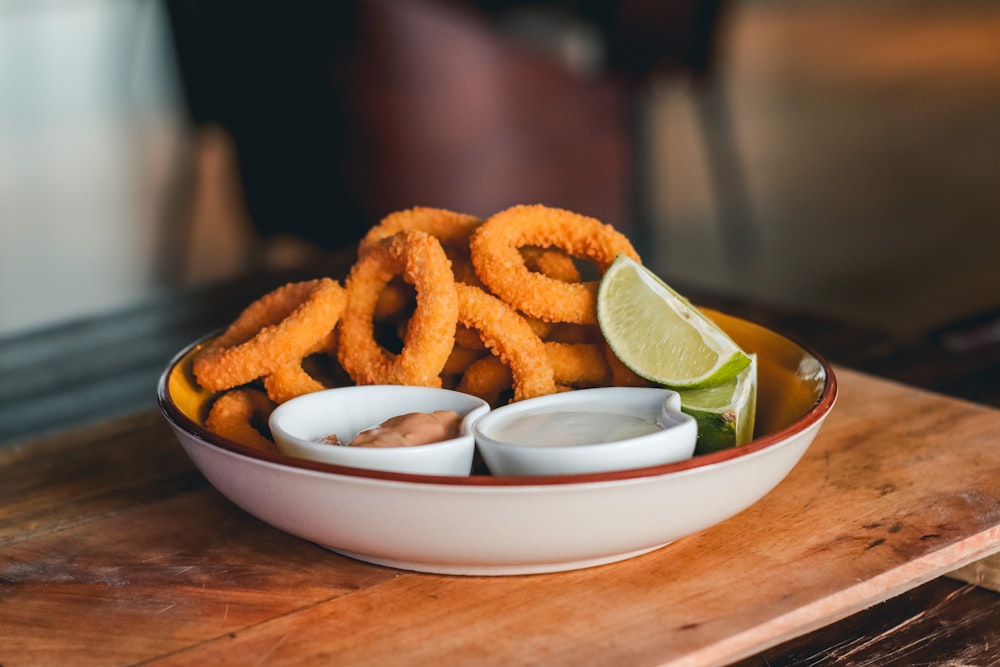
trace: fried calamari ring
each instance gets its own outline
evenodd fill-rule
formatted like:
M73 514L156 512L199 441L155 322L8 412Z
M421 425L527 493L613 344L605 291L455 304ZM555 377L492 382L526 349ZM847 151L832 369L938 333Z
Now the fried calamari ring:
M269 398L278 405L298 396L329 388L329 386L318 380L308 373L302 363L314 355L328 355L335 359L338 336L338 329L334 329L305 354L302 359L275 370L263 377L263 386ZM342 301L346 304L346 291Z
M268 397L278 405L299 396L328 388L305 371L300 362L296 362L291 365L277 369L263 378L263 384Z
M455 339L456 345L475 350L484 350L485 348L477 330L468 327L461 323L457 326Z
M460 324L456 331L456 344L473 349L483 350L485 347L479 334L476 330ZM535 318L524 317L523 314L517 313L522 316L534 333L540 338L544 340L551 330L551 324Z
M479 349L481 350L485 348L477 331L460 324L456 332L456 343L474 349ZM518 313L524 319L535 334L540 338L545 339L550 332L553 325L549 323L536 318L526 317L522 313Z
M490 354L471 363L462 375L460 381L456 387L457 391L473 395L489 403L491 407L499 407L503 393L511 388L513 383L512 370L497 357Z
M375 319L381 321L396 317L411 310L415 302L415 297L412 287L400 279L394 278L385 287L379 296L374 314Z
M211 406L205 425L212 432L244 445L268 451L276 451L276 446L257 429L266 428L267 420L276 405L265 393L254 389L241 388L228 391L219 396Z
M600 345L583 343L575 344L545 342L544 347L553 368L553 375L557 391L578 388L603 386L610 373ZM513 386L513 373L498 357L488 356L479 359L470 364L463 374L457 390L472 394L485 400L493 407L497 407L501 396Z
M409 209L392 213L383 218L379 223L370 229L360 242L358 252L359 256L366 253L381 240L402 231L413 230L421 231L435 237L443 244L452 244L462 247L467 247L470 236L482 221L476 217L443 209L426 207L415 207Z
M461 345L456 342L441 373L446 376L459 376L463 375L470 365L485 354L485 349L482 345L478 348L472 348Z
M243 311L224 333L198 352L193 364L194 375L202 386L212 391L219 391L245 384L301 359L311 347L333 329L343 304L342 287L329 277L287 284L274 290L253 302Z
M639 256L625 236L598 220L565 210L536 205L532 206L515 206L490 217L472 234L470 248L473 264L480 279L491 291L515 309L527 315L554 322L596 323L596 282L564 282L530 270L519 250L522 246L558 247L571 256L593 262L602 274L619 254L625 254L639 261Z
M551 323L541 319L524 315L523 313L519 313L525 320L536 335L543 339L550 334L552 327Z
M421 231L436 237L441 243L451 263L455 279L472 284L479 284L468 251L469 237L483 221L477 217L444 209L425 207L416 207L409 209L395 212L386 216L363 237L359 244L358 255L363 255L379 241L401 231L410 230Z
M570 256L564 252L557 249L542 248L527 246L520 249L521 254L525 259L525 264L528 269L564 282L577 282L582 279L578 269Z
M477 331L486 348L510 368L515 401L554 393L556 389L552 366L546 353L544 344L525 319L499 299L474 286L456 283L459 306L458 323Z
M459 309L456 285L449 262L439 241L428 233L412 230L404 230L377 242L355 263L346 282L347 306L341 319L337 359L356 384L407 384L440 387L440 374L453 348ZM397 274L416 288L416 306L409 320L401 351L395 354L381 346L375 338L373 319L378 297L385 285Z
M603 386L611 375L601 345L596 343L563 343L546 341L545 348L554 369L554 378L557 384L577 388Z
M596 343L603 342L604 338L598 325L568 323L562 322L550 324L551 328L545 340L567 343Z
M452 263L452 268L456 281L461 282L479 287L484 287L475 272L467 246L459 247L452 245L445 245L445 251Z

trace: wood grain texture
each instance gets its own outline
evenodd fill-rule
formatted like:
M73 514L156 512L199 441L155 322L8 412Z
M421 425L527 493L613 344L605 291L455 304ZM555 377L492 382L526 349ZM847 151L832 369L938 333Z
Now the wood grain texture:
M948 576L957 580L973 584L993 591L1000 592L1000 555L993 555L964 566L948 574Z
M222 499L187 463L165 424L155 412L0 450L0 465L15 486L3 489L0 531L0 663L7 667L50 664L330 664L392 664L725 665L821 628L1000 549L1000 435L1000 412L838 368L841 398L813 445L787 479L762 501L730 520L654 552L620 563L573 572L515 577L453 577L408 573L351 561L265 526Z
M911 667L915 665L994 666L998 664L997 645L1000 640L1000 605L996 593L968 584L963 584L944 578L939 578L873 607L867 613L854 615L821 630L795 639L734 664L733 667L776 667L810 665L828 667Z
M129 664L230 634L259 622L395 577L396 572L352 562L265 525L235 508L211 488L185 457L158 413L148 413L75 432L72 438L48 438L0 450L0 466L11 483L2 486L0 532L0 665L96 665Z

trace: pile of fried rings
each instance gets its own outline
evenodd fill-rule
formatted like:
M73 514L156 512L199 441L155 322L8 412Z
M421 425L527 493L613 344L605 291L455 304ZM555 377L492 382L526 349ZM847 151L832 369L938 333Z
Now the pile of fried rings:
M619 253L641 259L627 238L608 224L574 212L538 205L519 205L483 219L442 209L419 207L390 214L368 232L359 245L357 259L343 285L328 277L286 284L251 303L223 333L196 351L191 370L203 388L216 393L205 422L208 429L245 445L274 449L263 425L274 406L297 396L342 384L401 384L451 388L481 397L495 407L504 403L584 387L647 385L616 358L602 337L596 318L596 292L600 277ZM586 281L580 269L597 269Z

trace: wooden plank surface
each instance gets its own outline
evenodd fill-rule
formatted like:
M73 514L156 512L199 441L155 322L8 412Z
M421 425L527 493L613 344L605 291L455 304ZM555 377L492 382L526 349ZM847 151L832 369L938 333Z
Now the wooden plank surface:
M189 465L158 414L150 412L92 428L0 449L0 507L0 663L7 667L53 664L248 664L250 658L270 664L431 664L726 664L801 635L1000 550L1000 412L838 368L841 398L807 455L776 490L737 517L657 551L625 562L575 572L517 577L469 578L407 573L351 561L265 526L223 500Z
M996 554L969 564L949 573L949 577L995 591L1000 593L1000 554Z
M940 577L877 605L862 613L855 614L820 630L797 638L736 663L732 667L820 666L825 667L911 667L918 666L984 667L996 665L1000 640L1000 602L996 593L970 584L961 584L949 578Z

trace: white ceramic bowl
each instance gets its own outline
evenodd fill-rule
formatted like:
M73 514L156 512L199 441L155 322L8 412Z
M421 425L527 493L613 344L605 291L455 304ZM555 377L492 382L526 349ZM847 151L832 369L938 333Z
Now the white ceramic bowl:
M697 424L692 417L681 412L680 396L677 392L661 388L609 387L577 390L529 399L499 407L476 421L473 430L477 446L490 472L495 475L557 475L591 473L633 469L665 464L689 459L694 453L697 435ZM552 417L552 424L558 433L560 420L574 412L593 414L612 413L656 422L661 428L654 432L611 442L596 442L590 438L585 444L569 445L552 444L540 445L512 439L508 429L519 422L537 416Z
M297 397L278 406L270 415L269 426L279 452L293 457L366 469L430 475L470 475L475 449L471 425L490 410L489 404L475 396L439 388L393 385L369 385L340 387ZM454 410L463 418L458 437L431 444L401 447L354 447L323 444L318 440L335 433L344 441L350 441L362 430L379 424L392 417L415 412L432 412L438 410Z
M206 430L203 421L213 395L198 386L191 371L192 355L203 342L187 347L169 364L158 385L158 405L188 456L217 490L242 509L281 530L363 561L418 571L455 574L496 575L559 571L617 561L649 551L733 517L772 490L799 461L833 407L838 387L830 365L809 350L767 329L744 320L708 312L746 351L758 353L759 375L757 425L754 440L748 444L675 463L623 471L576 475L508 477L475 474L467 477L417 475L367 470L306 460L243 446Z

